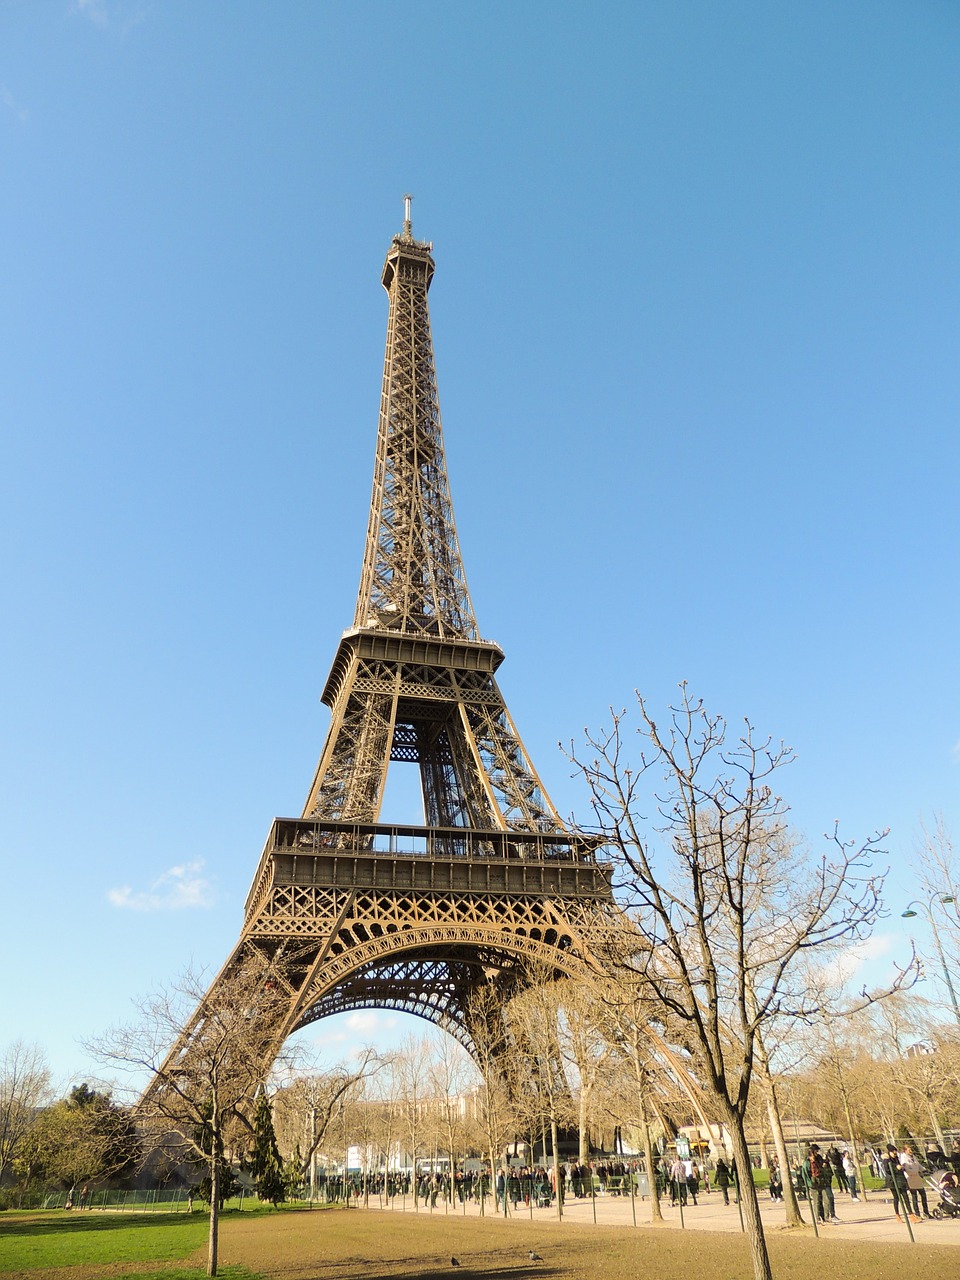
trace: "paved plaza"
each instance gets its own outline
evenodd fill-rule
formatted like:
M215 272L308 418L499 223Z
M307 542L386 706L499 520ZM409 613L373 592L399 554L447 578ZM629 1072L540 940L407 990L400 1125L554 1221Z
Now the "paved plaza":
M911 1242L907 1224L895 1218L888 1192L879 1191L853 1202L847 1194L836 1194L837 1224L820 1224L820 1233L826 1239ZM593 1225L595 1212L597 1225L624 1227L636 1225L640 1227L651 1227L649 1201L627 1196L600 1194L594 1200L568 1197L564 1204L563 1221L569 1224ZM739 1209L733 1201L725 1207L720 1191L700 1194L698 1206L688 1205L682 1213L667 1202L661 1201L664 1223L657 1229L734 1232L742 1230ZM952 1219L925 1219L910 1225L917 1243L960 1244L960 1217ZM472 1202L447 1206L441 1201L432 1209L422 1203L415 1211L412 1196L392 1198L389 1211L424 1214L478 1216L480 1207ZM784 1207L770 1200L764 1191L760 1198L761 1215L767 1232L786 1229ZM510 1207L508 1220L557 1222L556 1206L533 1209L522 1203L516 1212ZM801 1206L806 1231L812 1235L809 1205L804 1201ZM389 1207L371 1195L369 1208L374 1210ZM936 1195L929 1192L931 1209L936 1202ZM488 1198L485 1211L490 1215L490 1202Z

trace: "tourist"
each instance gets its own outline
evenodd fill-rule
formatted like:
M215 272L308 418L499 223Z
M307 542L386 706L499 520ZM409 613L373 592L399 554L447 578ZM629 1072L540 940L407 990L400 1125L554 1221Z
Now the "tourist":
M844 1150L843 1157L843 1170L852 1201L859 1201L857 1176L858 1172L857 1166L850 1152Z
M848 1189L843 1168L843 1161L842 1154L835 1146L828 1149L827 1156L839 1191L847 1191Z
M902 1167L899 1154L894 1144L889 1144L886 1153L882 1158L882 1166L884 1179L887 1189L891 1192L896 1219L901 1220L901 1207L904 1215L910 1216L910 1205L908 1195L907 1179Z
M717 1160L714 1172L714 1180L715 1184L722 1194L724 1204L729 1206L729 1187L731 1179L730 1175L730 1171L724 1159L722 1157Z
M824 1159L817 1144L811 1144L803 1166L803 1172L811 1195L811 1211L821 1223L829 1222L834 1223L839 1222L835 1212L835 1204L832 1187L832 1169L829 1160Z
M914 1217L919 1220L922 1204L922 1213L925 1218L931 1219L925 1186L921 1171L921 1167L912 1144L907 1143L900 1154L900 1166L906 1178L907 1188L912 1204Z
M687 1193L686 1170L683 1162L678 1156L673 1159L670 1169L671 1193L671 1204L685 1206L687 1202Z
M688 1161L686 1164L686 1180L688 1191L694 1206L698 1206L698 1194L700 1187L700 1172L699 1167L696 1161Z

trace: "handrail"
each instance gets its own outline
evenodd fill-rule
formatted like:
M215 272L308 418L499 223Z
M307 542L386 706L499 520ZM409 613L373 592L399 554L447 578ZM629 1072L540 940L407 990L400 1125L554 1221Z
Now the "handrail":
M599 837L577 831L543 832L496 830L455 827L442 828L403 824L358 823L323 819L279 818L274 821L267 847L272 851L308 854L341 851L359 855L437 858L467 858L477 860L595 863L597 847L603 842Z

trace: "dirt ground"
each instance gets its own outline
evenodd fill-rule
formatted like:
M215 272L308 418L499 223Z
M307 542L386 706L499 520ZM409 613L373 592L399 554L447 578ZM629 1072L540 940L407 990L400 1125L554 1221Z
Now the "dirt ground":
M430 1279L443 1276L482 1276L505 1280L537 1276L571 1280L682 1280L683 1276L711 1280L749 1280L752 1271L747 1242L740 1234L682 1233L673 1230L572 1226L556 1223L426 1217L391 1213L337 1211L318 1214L283 1214L274 1219L229 1222L222 1238L222 1262L241 1264L274 1280L374 1280L378 1277ZM921 1269L925 1280L956 1280L960 1254L954 1245L851 1242L772 1232L769 1244L776 1280L821 1280L824 1274L849 1280L902 1280L907 1270ZM529 1260L530 1249L542 1254L542 1263ZM454 1255L461 1264L457 1269L450 1264Z

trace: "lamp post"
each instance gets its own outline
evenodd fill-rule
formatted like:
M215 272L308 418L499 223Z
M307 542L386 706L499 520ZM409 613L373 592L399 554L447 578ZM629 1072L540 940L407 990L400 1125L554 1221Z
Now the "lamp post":
M933 893L925 903L918 900L913 900L901 914L903 918L914 918L919 913L913 908L923 906L931 927L943 975L956 1021L960 1026L960 1007L946 961L939 932L933 912L933 903L937 902L943 905L953 904L956 899L951 895Z

